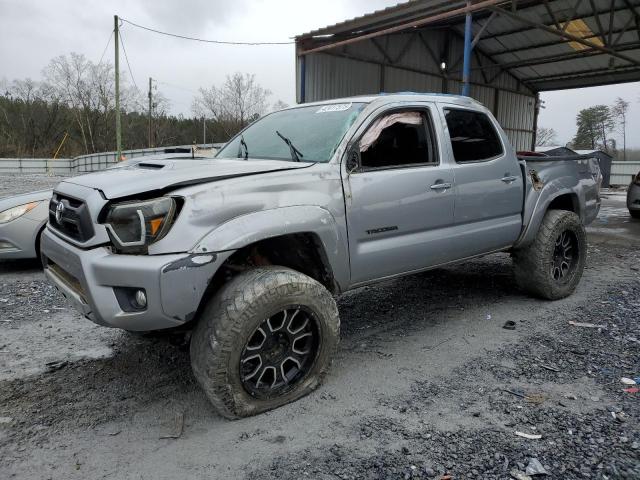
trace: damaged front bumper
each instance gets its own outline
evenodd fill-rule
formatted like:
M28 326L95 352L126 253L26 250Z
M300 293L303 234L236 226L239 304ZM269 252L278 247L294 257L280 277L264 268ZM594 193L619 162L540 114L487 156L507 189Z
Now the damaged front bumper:
M221 265L232 252L202 254L128 255L114 254L106 246L84 250L69 244L47 229L42 234L42 258L45 275L84 316L97 324L134 331L148 331L176 327L193 319L210 280ZM136 299L136 292L144 291L145 304L141 305Z

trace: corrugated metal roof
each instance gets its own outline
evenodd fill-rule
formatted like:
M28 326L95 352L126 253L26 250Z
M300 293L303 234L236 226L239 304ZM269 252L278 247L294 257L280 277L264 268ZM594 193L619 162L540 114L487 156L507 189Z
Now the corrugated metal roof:
M548 9L544 1L474 1L474 33L491 18L476 48L490 60L489 64L477 68L485 70L494 69L499 66L535 91L579 87L640 80L640 0L594 0L577 2L573 0L548 0ZM392 28L402 30L405 24L431 18L438 18L432 23L408 27L403 31L438 30L453 30L459 37L464 31L464 15L458 10L466 5L466 1L415 0L402 3L298 36L296 40L300 52L334 48L332 44L340 42L343 49L345 42L371 43L371 40L358 40L364 35L372 36L385 29ZM566 37L567 32L583 40L577 41ZM447 19L442 14L448 12L457 12ZM590 41L595 47L584 45L582 41ZM392 33L387 36L395 36L403 33Z
M381 28L391 23L396 23L422 17L426 14L431 14L433 10L450 8L462 6L467 2L463 1L429 0L409 0L398 4L341 22L321 28L296 36L296 39L324 35L333 35L347 32L354 33L359 32L364 28Z

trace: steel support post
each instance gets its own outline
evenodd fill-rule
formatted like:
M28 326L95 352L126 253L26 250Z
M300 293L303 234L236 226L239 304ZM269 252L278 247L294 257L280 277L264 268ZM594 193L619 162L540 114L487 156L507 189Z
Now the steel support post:
M473 39L472 30L472 15L471 11L467 11L465 21L464 49L463 70L462 81L463 79L462 92L462 96L470 96L470 86L471 64L472 50L473 48L472 43ZM467 7L471 7L471 1L467 0Z

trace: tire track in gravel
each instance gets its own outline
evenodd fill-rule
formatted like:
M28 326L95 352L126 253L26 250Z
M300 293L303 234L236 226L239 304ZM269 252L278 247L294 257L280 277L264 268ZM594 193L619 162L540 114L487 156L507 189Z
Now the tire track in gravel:
M276 458L269 464L247 471L248 478L311 478L326 479L438 478L446 473L456 478L504 479L513 467L523 472L530 458L538 458L551 474L548 478L640 478L640 407L637 396L624 392L620 377L637 375L640 364L640 280L621 283L603 294L588 307L580 307L566 317L539 318L553 326L547 333L529 336L516 347L509 345L488 355L474 358L454 370L452 375L414 382L404 394L381 397L380 402L388 410L385 415L363 417L351 432L348 442L335 443L323 452L309 450ZM569 318L603 325L602 329L569 327ZM541 440L527 440L514 435L515 430L543 436ZM504 391L507 390L529 396L529 401ZM434 422L433 417L444 417Z

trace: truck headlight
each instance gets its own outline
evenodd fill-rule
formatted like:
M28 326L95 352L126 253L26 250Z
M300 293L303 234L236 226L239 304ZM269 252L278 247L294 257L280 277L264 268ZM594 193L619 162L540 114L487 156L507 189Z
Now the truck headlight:
M123 252L134 253L144 252L147 246L159 240L167 234L173 222L176 212L176 200L170 197L163 197L150 200L125 202L113 205L108 211L104 223L116 247Z
M32 202L14 207L8 209L0 212L0 224L7 223L27 213L31 210L38 206L40 202L38 201L36 202Z

